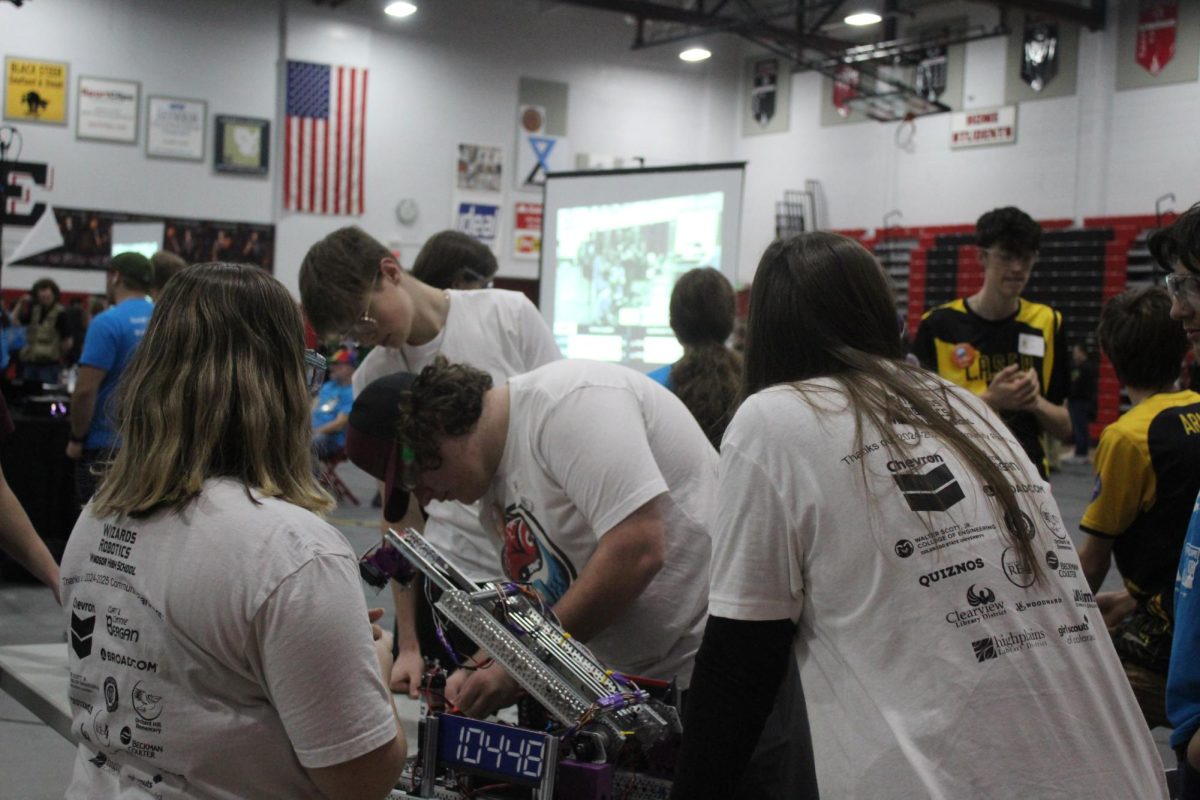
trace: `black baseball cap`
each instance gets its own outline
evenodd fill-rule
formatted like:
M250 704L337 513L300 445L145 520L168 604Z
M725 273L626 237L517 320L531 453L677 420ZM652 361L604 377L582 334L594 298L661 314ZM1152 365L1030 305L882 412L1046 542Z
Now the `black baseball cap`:
M346 451L350 460L357 466L384 483L383 498L384 518L390 522L399 521L407 511L410 493L399 485L403 472L398 460L405 446L396 437L396 423L400 404L415 382L417 377L414 373L402 372L380 378L369 384L355 400L349 416L346 441Z

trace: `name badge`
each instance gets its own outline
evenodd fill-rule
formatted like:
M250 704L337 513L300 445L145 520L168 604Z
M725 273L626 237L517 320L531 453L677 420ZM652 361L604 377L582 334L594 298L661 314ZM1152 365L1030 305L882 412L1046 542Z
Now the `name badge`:
M1045 341L1043 337L1038 335L1024 333L1020 333L1018 341L1018 352L1022 355L1037 357L1045 357Z

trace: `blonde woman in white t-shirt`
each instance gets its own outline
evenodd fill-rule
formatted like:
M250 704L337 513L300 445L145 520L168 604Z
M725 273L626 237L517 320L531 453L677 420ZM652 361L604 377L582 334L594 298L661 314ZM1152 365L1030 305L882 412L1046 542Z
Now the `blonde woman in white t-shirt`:
M127 797L384 798L405 765L406 742L384 681L391 670L391 638L369 624L354 552L341 533L317 516L333 504L311 475L309 393L324 376L323 359L304 351L302 318L285 288L257 266L211 263L182 269L166 287L122 382L116 407L122 445L72 532L61 566L64 609L70 634L72 731L80 745L67 798Z
M708 623L697 659L685 720L685 738L673 798L724 798L738 781L789 658L796 659L806 700L820 795L837 798L1165 798L1162 766L1089 592L1050 490L1001 420L982 401L937 376L904 363L891 284L873 257L854 240L830 233L809 233L770 245L754 277L745 356L745 399L726 432L722 446Z

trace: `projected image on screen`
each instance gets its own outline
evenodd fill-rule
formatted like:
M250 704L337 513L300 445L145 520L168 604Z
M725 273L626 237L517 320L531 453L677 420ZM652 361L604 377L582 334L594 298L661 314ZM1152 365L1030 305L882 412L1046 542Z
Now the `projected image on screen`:
M675 282L685 272L696 267L721 267L721 221L724 208L724 192L713 192L632 202L559 209L556 218L557 231L554 333L566 357L661 364L676 361L682 352L669 327L669 298Z

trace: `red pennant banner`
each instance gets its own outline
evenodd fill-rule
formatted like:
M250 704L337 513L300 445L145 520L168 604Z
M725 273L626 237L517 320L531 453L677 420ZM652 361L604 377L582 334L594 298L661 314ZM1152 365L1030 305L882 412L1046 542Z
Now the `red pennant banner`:
M1138 0L1138 19L1136 43L1136 62L1153 75L1157 75L1172 60L1175 50L1176 31L1178 26L1178 0Z

